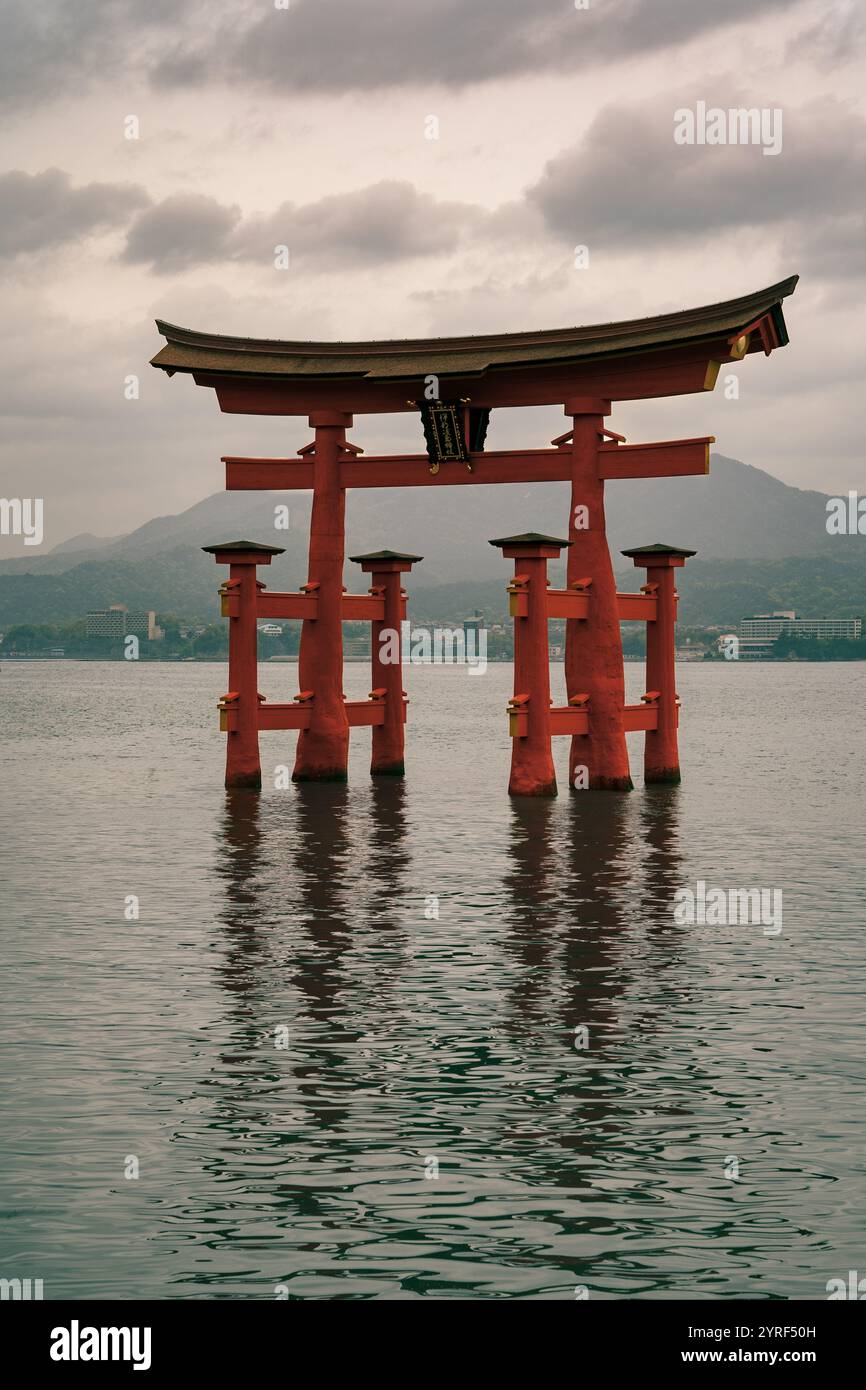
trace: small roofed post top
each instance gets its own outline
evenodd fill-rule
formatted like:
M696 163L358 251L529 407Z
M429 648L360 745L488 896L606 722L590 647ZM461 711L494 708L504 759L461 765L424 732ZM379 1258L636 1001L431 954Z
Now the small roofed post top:
M341 342L243 338L201 332L156 320L166 344L151 361L167 374L189 373L199 385L215 388L221 409L232 413L303 414L332 409L347 413L386 413L417 409L429 376L438 377L441 400L471 400L473 409L559 403L570 396L583 395L613 400L660 397L713 389L721 362L738 361L751 352L769 353L789 341L781 302L796 289L796 275L765 289L720 303L643 318L582 327L442 338Z
M570 540L552 537L541 533L530 532L508 537L490 540L489 544L497 548L506 547L517 548L521 547L532 548L540 546L547 546L568 547L574 543Z
M272 556L285 553L284 548L242 539L200 547L204 552L216 555L225 553L230 555L244 553L258 556L260 563L269 563Z
M362 555L356 555L348 557L352 563L371 563L377 561L399 561L416 563L422 561L424 557L417 555L392 551L387 549Z
M684 558L691 558L698 552L691 550L656 542L650 545L628 549L621 552L627 558L655 556L676 556Z
M527 561L557 559L563 548L568 548L573 543L569 540L553 537L540 533L530 532L508 537L500 538L489 541L492 546L502 549L503 557Z
M377 552L372 552L367 554L350 556L350 562L360 564L363 572L381 575L407 573L411 571L413 565L422 561L422 556L383 549Z

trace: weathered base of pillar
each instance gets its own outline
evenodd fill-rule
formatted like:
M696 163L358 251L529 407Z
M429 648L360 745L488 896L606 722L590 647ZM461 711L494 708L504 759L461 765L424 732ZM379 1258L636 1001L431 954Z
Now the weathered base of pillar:
M245 771L226 772L224 787L229 790L240 789L261 790L262 783L261 770Z
M375 765L371 765L370 774L373 777L405 777L405 767L403 759L398 761L386 762Z
M574 781L570 782L570 790L575 791L585 790L627 792L635 789L631 776L608 777L590 774L588 788L576 787Z
M299 735L292 781L345 782L347 778L349 743L349 732L347 723L342 727L327 726L323 731L302 730Z
M343 768L324 768L320 769L295 769L292 774L292 782L347 782L348 778L347 770Z
M682 780L679 766L645 768L644 773L645 784L679 784Z
M522 797L556 797L558 793L556 778L542 783L511 779L509 783L508 792L509 796Z
M614 777L596 776L590 775L590 790L597 790L627 792L634 789L634 784L630 775Z
M569 783L573 789L580 790L586 788L574 788L578 769L582 769L582 777L588 784L588 789L600 791L632 791L634 786L630 773L628 753L624 734L618 730L611 732L603 731L594 735L576 735L572 737L569 759Z

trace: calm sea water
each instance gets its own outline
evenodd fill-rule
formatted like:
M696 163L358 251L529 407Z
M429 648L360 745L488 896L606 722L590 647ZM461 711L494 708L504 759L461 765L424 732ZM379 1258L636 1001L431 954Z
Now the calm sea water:
M573 1299L580 1285L594 1298L824 1298L827 1279L866 1269L864 1142L866 943L864 668L860 665L681 665L683 787L643 790L640 735L630 740L637 789L629 796L566 791L566 740L556 740L562 790L556 802L508 802L507 666L473 678L460 668L411 669L406 784L370 784L368 731L355 731L349 787L273 787L274 766L292 762L294 734L263 735L264 793L226 795L215 704L226 683L221 666L4 662L0 678L4 758L2 807L4 1032L0 1276L44 1278L45 1298L420 1298ZM704 879L710 886L781 888L784 930L770 937L758 926L677 926L671 909L675 890ZM263 666L260 687L273 699L298 689L294 666ZM349 665L346 693L366 697L368 672ZM631 699L642 691L642 667L628 667ZM125 920L125 899L140 898L139 920ZM578 1027L588 1028L588 1049L574 1047Z

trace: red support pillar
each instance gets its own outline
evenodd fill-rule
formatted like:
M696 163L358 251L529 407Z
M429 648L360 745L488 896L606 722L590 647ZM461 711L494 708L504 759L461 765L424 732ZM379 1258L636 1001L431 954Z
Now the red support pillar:
M647 731L645 741L645 783L680 783L680 773L678 749L678 710L675 668L675 633L677 605L674 570L697 552L658 544L621 552L633 560L636 566L647 569L647 589L655 593L657 618L647 623L646 681L648 694L656 696L658 720L656 729Z
M342 612L344 551L345 491L340 482L340 463L346 428L352 424L352 415L337 411L319 411L308 418L315 431L314 483L309 550L308 584L314 585L318 601L316 618L303 621L299 655L299 689L314 691L310 726L299 734L293 780L346 781L348 757L349 728L343 695Z
M404 593L400 576L410 570L423 557L384 550L374 553L350 557L353 563L361 564L363 572L372 575L371 592L384 599L384 617L373 621L371 635L372 691L385 690L385 722L381 725L374 725L372 731L371 776L404 776L404 699L402 669L402 622Z
M576 767L588 767L590 789L628 790L632 788L622 714L624 703L624 673L615 581L606 537L603 480L599 475L599 448L605 415L610 413L610 401L575 397L565 402L565 414L572 416L572 482L567 581L569 587L583 579L591 580L589 615L586 620L566 620L565 670L568 699L579 693L589 694L590 733L572 737L569 764L569 783L574 786Z
M509 710L512 728L512 755L509 796L556 796L557 786L551 750L549 657L547 599L547 560L556 558L570 542L534 533L490 541L492 545L502 549L504 557L515 559L515 576L509 591L512 597L511 610L514 617L514 695Z
M234 593L238 596L237 613L229 618L229 690L223 701L237 710L235 729L227 734L225 787L260 789L261 779L258 734L258 717L259 703L257 673L257 564L270 564L273 555L283 553L282 548L240 540L202 548L215 556L217 564L229 564L229 579L220 592L225 596Z

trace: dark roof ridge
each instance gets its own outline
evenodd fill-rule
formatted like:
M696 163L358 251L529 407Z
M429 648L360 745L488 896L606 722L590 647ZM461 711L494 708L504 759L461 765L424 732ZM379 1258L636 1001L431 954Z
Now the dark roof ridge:
M259 352L266 355L331 355L345 357L354 353L370 355L429 350L476 351L481 347L542 346L582 337L614 337L618 332L624 335L654 325L660 328L679 325L685 327L703 319L735 314L740 308L746 317L753 308L757 313L793 293L800 277L794 275L771 286L728 300L636 319L609 321L605 323L509 333L359 341L341 340L322 341L256 338L208 333L186 328L157 318L156 327L169 344L226 351Z

